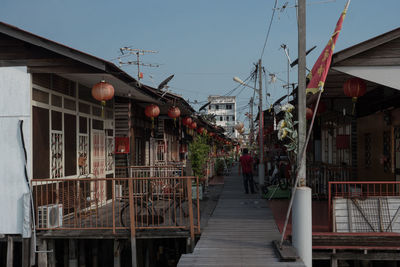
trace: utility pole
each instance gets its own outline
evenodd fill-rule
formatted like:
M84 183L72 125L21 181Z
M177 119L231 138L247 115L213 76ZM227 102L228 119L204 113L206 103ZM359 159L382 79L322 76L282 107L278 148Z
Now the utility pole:
M306 139L306 129L307 125L305 112L306 110L306 0L299 0L298 3L298 85L298 141L298 151L297 155L299 186L296 190L293 202L294 203L292 211L292 242L302 260L307 267L312 267L312 222L311 199L311 189L306 186L306 159L300 151L304 150Z
M255 98L251 97L250 102L250 117L249 115L250 122L249 127L250 125L250 136L249 140L250 148L252 148L254 132L254 128L253 111L254 99Z
M260 189L263 186L264 182L265 169L264 166L264 143L263 138L264 118L263 114L262 89L262 62L260 57L258 64L259 78L259 164L258 168L259 184Z

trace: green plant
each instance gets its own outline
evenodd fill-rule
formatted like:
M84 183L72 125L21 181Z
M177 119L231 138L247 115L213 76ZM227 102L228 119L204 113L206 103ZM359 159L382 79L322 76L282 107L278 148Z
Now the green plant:
M204 171L207 161L209 157L210 147L207 143L208 139L208 137L204 135L197 135L191 144L189 144L189 159L191 163L194 175L200 178L204 176Z
M215 167L215 171L218 176L222 175L224 170L224 159L221 158L217 158L216 160Z

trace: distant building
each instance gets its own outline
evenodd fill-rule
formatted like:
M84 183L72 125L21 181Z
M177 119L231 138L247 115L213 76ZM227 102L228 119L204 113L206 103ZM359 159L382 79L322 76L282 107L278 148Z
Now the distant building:
M227 136L233 137L237 138L238 134L234 127L236 124L236 96L214 96L212 95L208 97L208 101L212 103L208 106L207 114L215 114L216 124L224 128Z

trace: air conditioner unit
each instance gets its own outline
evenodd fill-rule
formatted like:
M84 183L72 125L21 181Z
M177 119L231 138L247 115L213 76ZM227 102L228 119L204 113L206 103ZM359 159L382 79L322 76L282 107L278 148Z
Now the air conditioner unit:
M51 205L39 206L38 209L38 228L55 228L60 227L62 226L63 216L63 205L61 204L49 204Z

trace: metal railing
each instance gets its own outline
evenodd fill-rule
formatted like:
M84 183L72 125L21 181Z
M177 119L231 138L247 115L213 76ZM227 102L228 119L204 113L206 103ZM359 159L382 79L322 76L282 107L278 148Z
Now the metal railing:
M381 197L396 196L400 196L400 181L344 181L340 182L329 182L328 197L328 202L329 222L332 226L332 200L337 197L344 198L359 198L364 199L368 197Z
M346 166L323 164L319 164L317 165L313 165L307 166L307 185L312 188L313 195L324 198L328 197L329 190L328 189L328 184L332 181L340 182L345 181L349 181L351 177L351 172L352 168L350 166Z
M181 229L190 230L192 236L195 231L200 232L200 215L198 178L191 176L167 176L165 177L106 178L49 179L34 179L32 183L36 224L37 230L87 230L96 229L111 230L114 234L119 230L129 230L133 232L142 229Z

